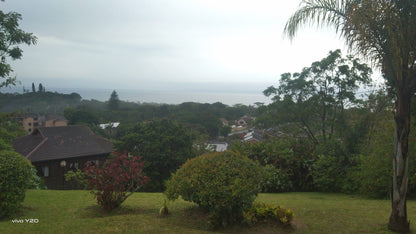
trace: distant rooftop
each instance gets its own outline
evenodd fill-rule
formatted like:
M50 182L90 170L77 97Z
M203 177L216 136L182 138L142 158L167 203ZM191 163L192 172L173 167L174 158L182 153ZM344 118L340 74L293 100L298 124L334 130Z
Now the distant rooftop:
M32 134L15 139L13 143L14 150L23 155L32 162L51 160L57 160L67 158L79 157L111 153L113 150L113 146L111 142L103 138L97 136L86 126L75 125L77 126L49 127L41 127L35 130Z
M105 129L110 127L111 128L117 128L119 126L120 122L110 122L112 123L99 124L99 126L101 129Z

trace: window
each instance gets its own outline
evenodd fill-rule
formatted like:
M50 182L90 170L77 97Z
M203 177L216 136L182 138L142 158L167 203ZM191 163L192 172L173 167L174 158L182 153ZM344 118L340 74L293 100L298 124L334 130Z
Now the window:
M43 175L44 177L48 177L49 175L49 167L47 166L43 166L42 169Z

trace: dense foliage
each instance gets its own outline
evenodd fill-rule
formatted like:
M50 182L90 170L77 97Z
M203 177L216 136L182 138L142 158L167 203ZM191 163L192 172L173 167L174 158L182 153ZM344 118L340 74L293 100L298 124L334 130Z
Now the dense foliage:
M22 125L18 121L17 117L19 114L15 112L16 113L0 113L0 150L12 149L11 144L13 139L22 136L26 134L25 130L24 130Z
M250 144L234 144L232 150L241 154L246 155L251 159L259 162L265 169L266 179L261 190L264 192L277 192L300 191L313 191L312 169L313 163L316 161L315 150L313 142L306 138L299 138L283 137L285 138L271 139L266 141Z
M31 172L32 165L29 161L19 154L13 151L7 150L1 150L0 154L0 217L9 216L13 214L20 208L23 201L25 197L26 188L31 180L32 175Z
M239 152L260 163L266 171L266 180L261 191L266 192L312 191L355 193L374 198L388 198L392 182L391 175L393 169L391 165L393 146L391 135L394 130L394 124L391 118L391 112L392 106L391 99L381 92L370 95L363 108L353 108L345 110L346 121L343 123L347 126L344 131L338 134L339 138L326 141L317 145L307 136L295 135L286 135L278 137L270 137L262 142L250 144L234 144L232 150ZM414 196L416 189L416 157L416 139L416 133L411 131L409 145L409 173L410 177L409 184L409 196Z
M13 93L0 93L0 112L6 112L21 111L39 113L47 114L52 113L62 113L67 108L76 106L80 105L81 101L81 97L78 93L67 94L63 94L51 92L30 92L21 94Z
M263 180L264 174L261 166L248 158L239 154L228 151L221 153L215 153L203 155L187 161L172 177L167 183L166 189L165 193L169 200L174 200L181 196L184 200L194 202L210 214L210 219L211 225L215 227L224 226L238 221L242 221L243 217L243 212L251 207L259 191Z
M144 166L144 171L150 178L152 182L147 186L146 191L164 191L164 181L168 179L172 173L182 165L186 160L195 156L193 148L193 140L191 135L188 130L179 124L169 120L156 120L146 123L138 124L126 130L122 135L121 139L116 145L117 151L128 151L129 153L142 155L146 162Z
M310 67L303 68L301 72L292 74L288 73L281 74L278 87L271 86L264 91L265 96L272 96L274 102L271 108L266 109L266 115L272 115L274 123L293 123L308 137L317 144L331 140L339 136L338 131L343 131L339 127L344 121L344 110L348 107L350 108L356 106L361 100L357 98L356 93L360 85L365 85L370 83L371 70L366 64L360 63L358 59L348 56L346 58L342 57L340 50L329 52L328 56L319 61L313 62Z
M97 165L91 162L84 167L84 173L86 177L89 188L96 198L99 205L100 205L107 210L111 210L120 206L128 197L148 183L149 179L143 172L144 162L141 157L131 156L125 154L115 153L102 165Z
M391 117L391 112L382 112L376 117L376 121L372 127L368 135L367 142L365 145L359 158L356 169L352 174L352 180L356 183L358 183L357 193L358 192L369 197L382 198L388 198L392 182L391 176L393 168L391 165L393 150L393 143L391 140L391 136L394 129L394 123ZM416 134L413 130L408 137L410 138L408 147L409 153L409 157L408 174L409 172L408 196L413 197L416 191ZM415 126L414 122L412 125Z
M99 120L95 113L89 111L76 108L68 108L64 110L64 115L67 120L68 120L68 124L72 125L79 124L86 124L90 126L91 127L97 126L99 124Z

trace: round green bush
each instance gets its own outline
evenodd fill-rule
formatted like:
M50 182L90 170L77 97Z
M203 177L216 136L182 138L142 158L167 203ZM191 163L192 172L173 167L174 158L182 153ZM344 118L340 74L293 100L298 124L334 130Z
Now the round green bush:
M25 191L27 184L31 178L31 171L32 165L29 161L19 154L13 151L0 151L0 214L0 218L6 216L10 216L19 209L24 199L25 195Z
M177 171L167 183L165 194L169 200L174 200L181 196L184 200L196 203L202 208L210 213L210 223L213 227L224 226L238 221L242 221L244 211L250 208L261 188L264 178L264 171L258 163L244 156L231 152L222 152L203 155L189 160Z

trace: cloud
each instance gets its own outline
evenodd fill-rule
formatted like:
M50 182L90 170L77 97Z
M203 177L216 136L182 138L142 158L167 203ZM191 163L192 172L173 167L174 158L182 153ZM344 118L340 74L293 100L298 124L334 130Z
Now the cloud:
M256 82L273 84L282 72L295 72L326 56L329 50L337 49L342 43L331 32L308 30L301 32L296 40L292 42L282 37L285 20L296 10L299 1L255 0L144 0L137 1L81 0L61 1L39 0L4 1L5 10L15 10L23 15L22 28L37 35L39 39L38 45L24 48L24 60L14 62L13 66L19 78L31 82L34 78L47 80L52 83L64 86L81 84L85 86L104 87L157 87L164 83L208 83L213 82L246 83Z

